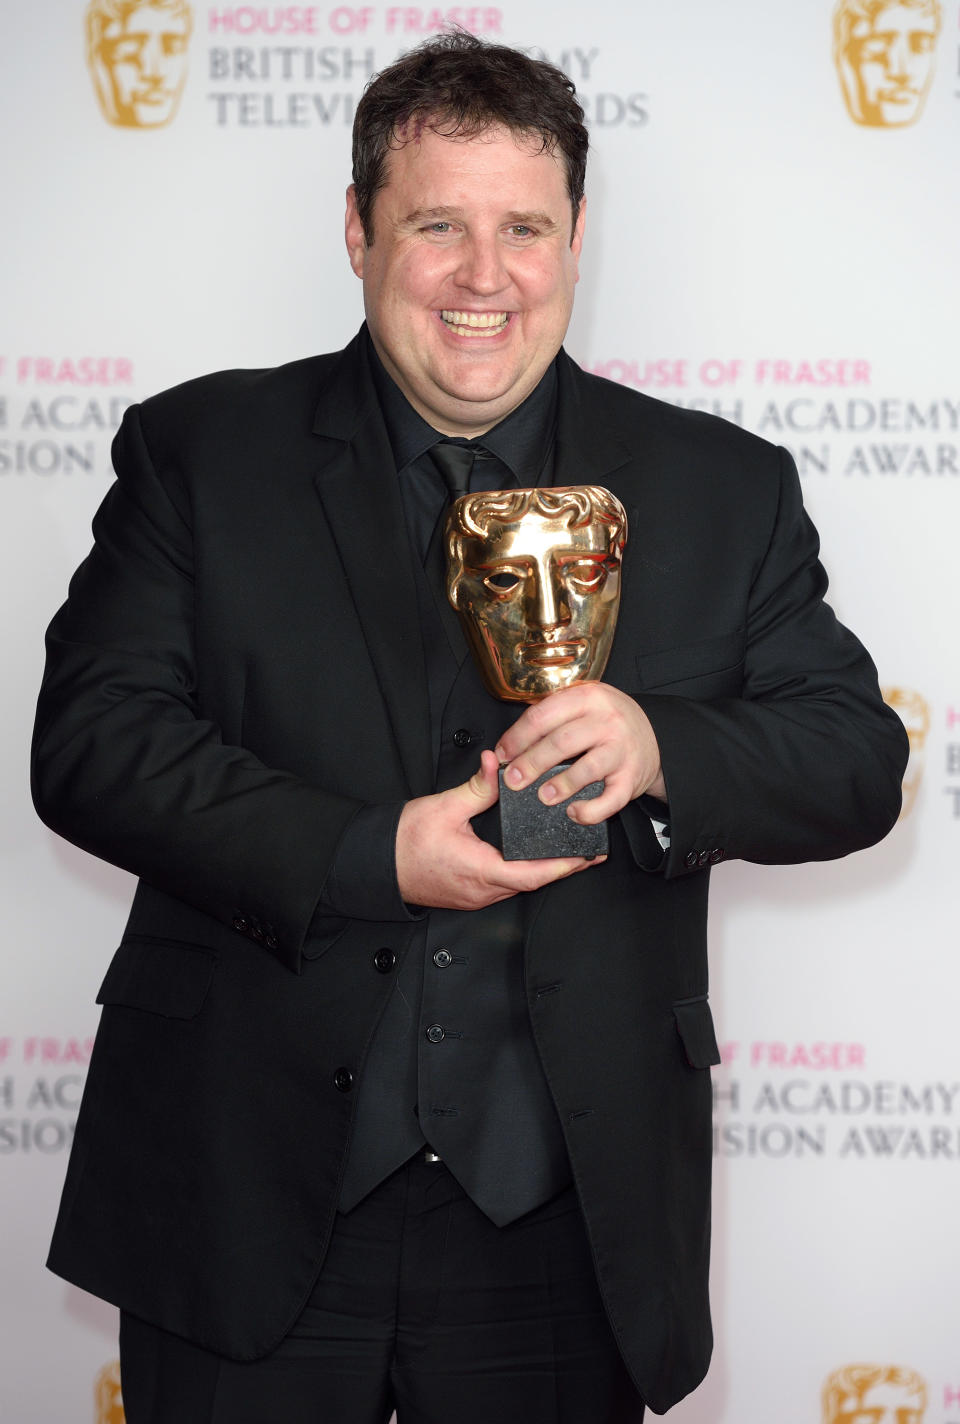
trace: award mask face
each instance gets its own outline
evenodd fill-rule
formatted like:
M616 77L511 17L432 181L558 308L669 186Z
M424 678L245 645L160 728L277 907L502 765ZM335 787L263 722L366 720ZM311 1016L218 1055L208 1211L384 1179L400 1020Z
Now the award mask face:
M626 514L616 497L597 485L483 492L462 496L452 506L447 525L448 598L458 613L488 690L501 700L532 702L573 683L602 677L612 644L619 604L621 559L626 539Z

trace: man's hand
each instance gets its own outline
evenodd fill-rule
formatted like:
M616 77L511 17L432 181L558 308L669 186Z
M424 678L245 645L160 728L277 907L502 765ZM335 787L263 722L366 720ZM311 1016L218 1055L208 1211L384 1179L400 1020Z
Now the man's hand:
M507 786L521 790L553 765L566 760L572 763L568 770L545 782L537 794L547 804L568 798L593 781L605 780L605 789L599 797L575 803L568 808L568 816L582 824L594 824L617 813L631 800L645 793L666 801L658 744L648 717L632 698L609 684L588 681L558 691L529 707L503 736L495 751L499 762L510 764L504 775Z
M506 862L495 848L476 837L469 820L494 804L498 798L498 760L491 751L484 750L479 770L465 783L446 792L413 799L406 804L399 819L396 843L396 866L400 894L406 902L431 908L478 909L524 891L531 891L602 862L603 856L593 861L578 857Z

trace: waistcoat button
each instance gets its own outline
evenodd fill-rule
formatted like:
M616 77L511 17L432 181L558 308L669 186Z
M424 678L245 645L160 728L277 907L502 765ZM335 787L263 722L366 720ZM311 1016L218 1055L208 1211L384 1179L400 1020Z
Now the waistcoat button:
M445 1032L442 1026L438 1024L433 1024L426 1029L426 1037L428 1041L435 1044L441 1042L445 1036Z

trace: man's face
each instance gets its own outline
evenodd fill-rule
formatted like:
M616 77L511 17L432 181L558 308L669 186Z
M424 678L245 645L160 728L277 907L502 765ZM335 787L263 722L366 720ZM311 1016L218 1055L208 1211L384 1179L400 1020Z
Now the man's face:
M502 127L493 127L472 138L443 137L428 128L387 156L387 180L374 201L372 245L366 246L351 187L348 192L346 236L352 268L363 280L366 317L380 359L412 405L431 426L448 435L477 435L490 428L521 403L536 386L561 345L571 314L583 229L582 203L571 243L571 208L562 161Z
M128 14L125 19L112 20L105 28L99 51L112 91L114 122L122 126L157 127L169 122L185 79L189 23L187 15L143 4Z
M454 596L476 659L490 691L502 700L530 702L577 681L601 678L613 639L620 594L620 558L611 548L611 526L598 521L578 528L567 528L565 520L528 512L515 521L494 525L488 538L464 538L462 564Z
M848 56L855 72L862 123L881 126L904 126L915 120L932 76L933 57L937 38L937 23L934 14L892 3L878 12L872 22L862 21L854 29Z
M851 1397L841 1407L831 1424L923 1424L923 1401L914 1390L888 1382L881 1382L866 1390L858 1401Z

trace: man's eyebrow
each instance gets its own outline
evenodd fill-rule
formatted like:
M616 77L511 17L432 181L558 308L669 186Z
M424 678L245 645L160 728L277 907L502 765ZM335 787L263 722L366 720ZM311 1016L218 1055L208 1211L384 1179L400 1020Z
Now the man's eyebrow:
M401 220L401 225L412 227L425 222L460 220L464 217L464 210L459 207L446 205L430 208L418 208L405 215ZM502 215L501 221L509 225L521 225L535 227L546 230L552 230L558 227L558 222L551 214L541 211L511 211Z
M517 225L528 226L549 233L559 228L560 224L554 216L547 212L539 211L526 211L510 212L504 215L505 222L512 226Z
M449 220L462 216L462 209L450 206L439 206L432 208L418 208L405 215L401 220L402 225L414 226L425 221Z

